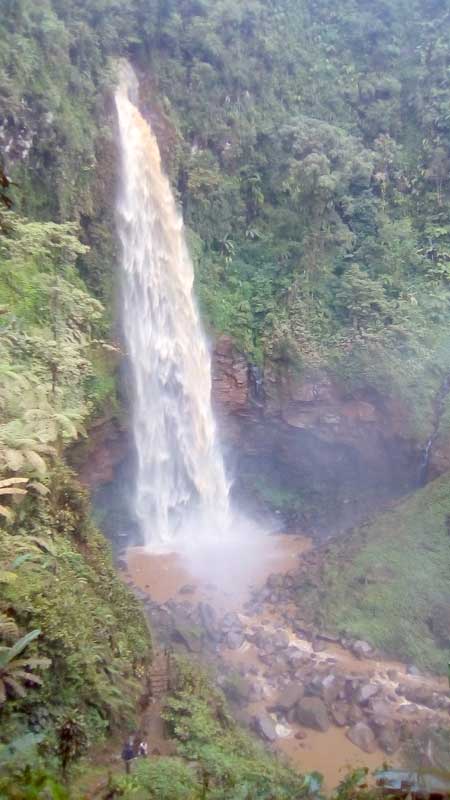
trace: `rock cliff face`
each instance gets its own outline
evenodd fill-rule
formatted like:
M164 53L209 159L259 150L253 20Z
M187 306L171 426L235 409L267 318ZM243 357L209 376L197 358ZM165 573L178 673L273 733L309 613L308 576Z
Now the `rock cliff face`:
M93 492L103 485L114 482L117 467L125 461L130 449L130 441L127 433L114 417L102 420L98 420L89 430L89 436L87 440L83 440L71 447L68 457L69 462L76 471L81 483Z
M230 472L235 477L234 490L239 497L256 498L255 509L267 502L270 508L280 508L289 526L332 530L348 527L385 503L417 486L423 452L416 442L407 437L406 412L398 403L369 390L352 394L324 373L314 375L300 374L283 364L266 366L264 375L237 350L229 337L222 336L215 343L212 366L214 407ZM88 441L72 449L71 462L77 470L83 483L95 491L103 486L112 485L121 471L129 468L130 442L128 433L113 419L101 421L92 429ZM429 480L450 468L450 437L443 434L436 439L430 464Z
M405 412L401 406L369 390L351 394L324 373L312 376L298 374L286 365L272 365L266 368L263 381L259 374L234 347L229 337L221 337L216 344L213 359L213 400L226 452L234 462L235 473L239 476L250 473L294 492L313 494L319 506L322 498L334 498L342 524L351 522L359 506L361 511L378 498L392 497L417 485L421 449L405 433Z

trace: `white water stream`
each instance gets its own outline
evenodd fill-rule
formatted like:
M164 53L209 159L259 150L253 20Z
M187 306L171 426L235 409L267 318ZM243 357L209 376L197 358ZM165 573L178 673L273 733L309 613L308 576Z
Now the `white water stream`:
M137 92L137 80L129 66L122 68L120 84L115 97L119 123L121 160L121 183L118 201L118 221L122 250L122 282L123 324L128 356L134 384L133 428L137 459L135 510L146 545L154 549L171 548L187 537L222 533L228 526L228 485L218 444L211 405L211 371L210 358L193 296L193 268L186 245L182 219L177 207L167 178L163 172L156 138L134 103Z

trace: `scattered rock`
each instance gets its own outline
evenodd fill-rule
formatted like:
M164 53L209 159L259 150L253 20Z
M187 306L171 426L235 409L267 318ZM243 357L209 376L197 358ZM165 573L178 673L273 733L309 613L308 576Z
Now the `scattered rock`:
M296 716L297 720L300 724L310 728L324 732L328 730L330 726L330 722L326 707L323 701L318 697L305 697L296 705Z
M398 678L398 672L396 669L392 669L392 668L387 670L387 674L388 678L392 681L396 681Z
M414 665L408 665L406 669L406 674L417 677L421 676L421 673L419 669Z
M184 594L182 595L189 594L194 594L196 590L195 586L191 584L184 584L179 590L179 594Z
M377 747L374 734L370 727L365 722L358 722L350 728L346 734L348 739L360 749L367 753L371 753L375 751Z

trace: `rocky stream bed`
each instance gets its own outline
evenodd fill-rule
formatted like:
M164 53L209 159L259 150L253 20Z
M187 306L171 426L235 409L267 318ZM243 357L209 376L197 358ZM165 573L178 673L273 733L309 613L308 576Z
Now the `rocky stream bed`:
M212 666L238 720L258 734L270 747L283 753L301 770L321 770L329 787L335 786L347 767L364 765L372 769L385 763L402 765L407 751L413 747L423 766L435 766L431 741L432 732L440 728L450 728L450 699L446 680L422 673L414 666L387 661L366 642L336 636L317 630L303 618L294 600L316 557L305 537L271 536L268 556L242 586L233 570L233 559L224 571L230 580L220 585L200 579L190 572L177 555L152 555L138 548L130 550L121 564L125 580L130 583L144 604L152 624L162 642L188 652Z

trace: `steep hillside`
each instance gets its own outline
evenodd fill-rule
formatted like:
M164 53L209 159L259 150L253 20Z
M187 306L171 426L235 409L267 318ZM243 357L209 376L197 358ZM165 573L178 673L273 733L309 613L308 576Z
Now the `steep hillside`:
M308 609L320 625L370 642L388 654L419 666L445 672L450 641L450 585L449 574L450 478L448 473L385 512L326 547L321 555L317 572L299 593L299 606Z

